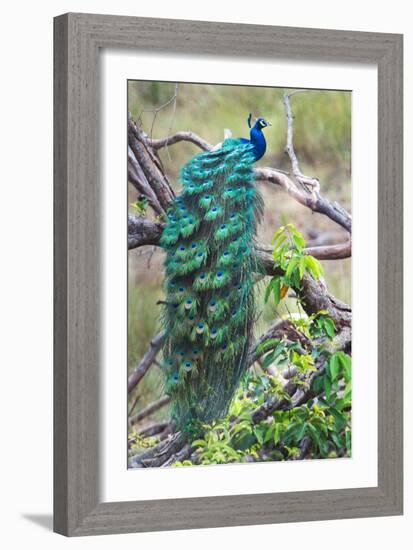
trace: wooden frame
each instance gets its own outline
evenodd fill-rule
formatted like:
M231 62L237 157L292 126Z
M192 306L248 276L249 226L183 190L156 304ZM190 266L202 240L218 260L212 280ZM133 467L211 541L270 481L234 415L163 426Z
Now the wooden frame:
M55 245L54 458L54 530L68 536L273 523L401 514L403 501L402 378L402 35L342 31L79 14L65 14L54 20L55 57L54 61L55 87L54 91L55 127L54 157L55 219L54 239ZM103 503L99 501L99 455L98 434L100 289L98 271L100 266L98 151L99 134L98 107L99 78L98 65L99 50L104 47L127 48L219 55L286 58L376 64L378 68L378 210L379 227L378 252L379 265L378 352L378 486L368 488L144 501Z

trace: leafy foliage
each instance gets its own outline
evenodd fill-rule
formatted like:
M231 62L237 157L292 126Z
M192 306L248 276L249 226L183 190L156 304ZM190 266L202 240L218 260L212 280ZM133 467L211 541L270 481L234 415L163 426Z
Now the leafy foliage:
M277 378L267 373L257 375L250 371L244 377L227 416L218 422L203 426L205 430L203 437L191 442L194 450L191 460L176 462L175 466L218 464L233 462L282 461L300 457L304 444L306 458L351 457L351 358L341 351L330 356L324 372L315 378L311 388L315 396L306 403L298 407L285 410L276 410L268 418L256 424L253 419L253 412L266 401L272 397L287 398ZM305 370L314 370L311 361L304 360L294 351L283 345L284 352L288 354L297 362L303 364Z
M279 268L282 274L272 277L267 287L265 297L266 302L272 294L276 307L285 296L289 287L299 289L302 278L307 273L317 279L323 275L323 269L319 261L305 252L305 240L301 233L291 224L287 224L286 226L282 226L275 234L273 238L273 255L275 268Z
M256 348L257 355L262 357L261 368L249 371L244 375L227 416L218 422L203 426L205 434L191 443L194 450L190 460L174 464L180 466L196 464L219 464L231 462L240 462L284 460L303 458L327 458L351 456L351 357L342 351L333 353L334 346L329 345L335 338L337 327L326 311L322 310L310 316L289 317L289 321L308 343L273 338L263 342ZM316 279L323 275L322 265L315 259L304 252L305 240L295 227L290 224L278 230L274 237L274 265L280 268L280 274L272 278L266 290L266 299L272 296L277 306L289 288L298 289L305 274ZM281 372L297 387L303 386L308 392L308 402L293 408L290 395L283 386ZM263 420L255 423L253 414L261 404L275 398L284 405Z

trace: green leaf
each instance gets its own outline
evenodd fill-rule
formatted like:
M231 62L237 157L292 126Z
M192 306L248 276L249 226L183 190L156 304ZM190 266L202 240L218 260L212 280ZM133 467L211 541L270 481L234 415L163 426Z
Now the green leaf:
M298 251L301 252L304 247L306 243L306 242L303 236L297 231L292 234L292 239Z
M339 436L336 432L334 432L331 434L331 438L334 443L339 450L343 445L343 443L341 440Z
M336 354L335 354L331 356L329 363L331 380L333 382L337 379L339 374L341 370L341 364L339 359Z
M280 344L280 340L278 339L271 338L271 339L266 340L259 345L256 349L256 354L260 354L268 350L276 347Z
M264 298L264 302L267 303L272 291L273 286L275 279L276 278L272 278L268 284L266 288Z
M282 434L283 428L282 424L276 424L276 426L274 432L273 441L275 446L279 443Z
M325 331L330 338L333 338L335 334L335 324L333 320L331 318L327 317L325 318L324 319L324 327Z
M351 432L349 429L345 431L345 437L346 445L349 455L351 455Z
M306 269L306 257L302 255L299 261L299 268L300 280L302 279L305 273Z
M309 271L314 278L318 279L324 274L324 270L321 264L317 259L310 255L305 255L306 261L306 266Z
M298 258L295 256L293 256L289 261L285 274L286 279L290 279L293 271L295 268L298 262Z
M331 396L331 381L329 377L328 376L324 376L324 388L327 400L329 401Z
M262 364L262 368L265 369L269 367L273 362L274 361L276 356L274 351L270 352L272 353L267 354L263 360Z

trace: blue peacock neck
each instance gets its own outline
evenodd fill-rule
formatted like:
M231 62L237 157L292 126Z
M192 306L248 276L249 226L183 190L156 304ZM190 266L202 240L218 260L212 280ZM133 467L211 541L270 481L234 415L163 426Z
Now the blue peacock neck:
M258 160L263 157L266 151L266 140L261 128L256 125L250 130L250 141L253 146L254 144L255 154L255 159Z

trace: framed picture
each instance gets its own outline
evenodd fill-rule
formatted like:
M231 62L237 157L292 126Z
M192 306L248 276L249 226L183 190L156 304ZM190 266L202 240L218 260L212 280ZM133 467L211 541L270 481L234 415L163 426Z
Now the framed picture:
M390 515L402 514L402 39L400 35L78 14L68 14L55 18L55 262L54 509L55 531L69 536Z

